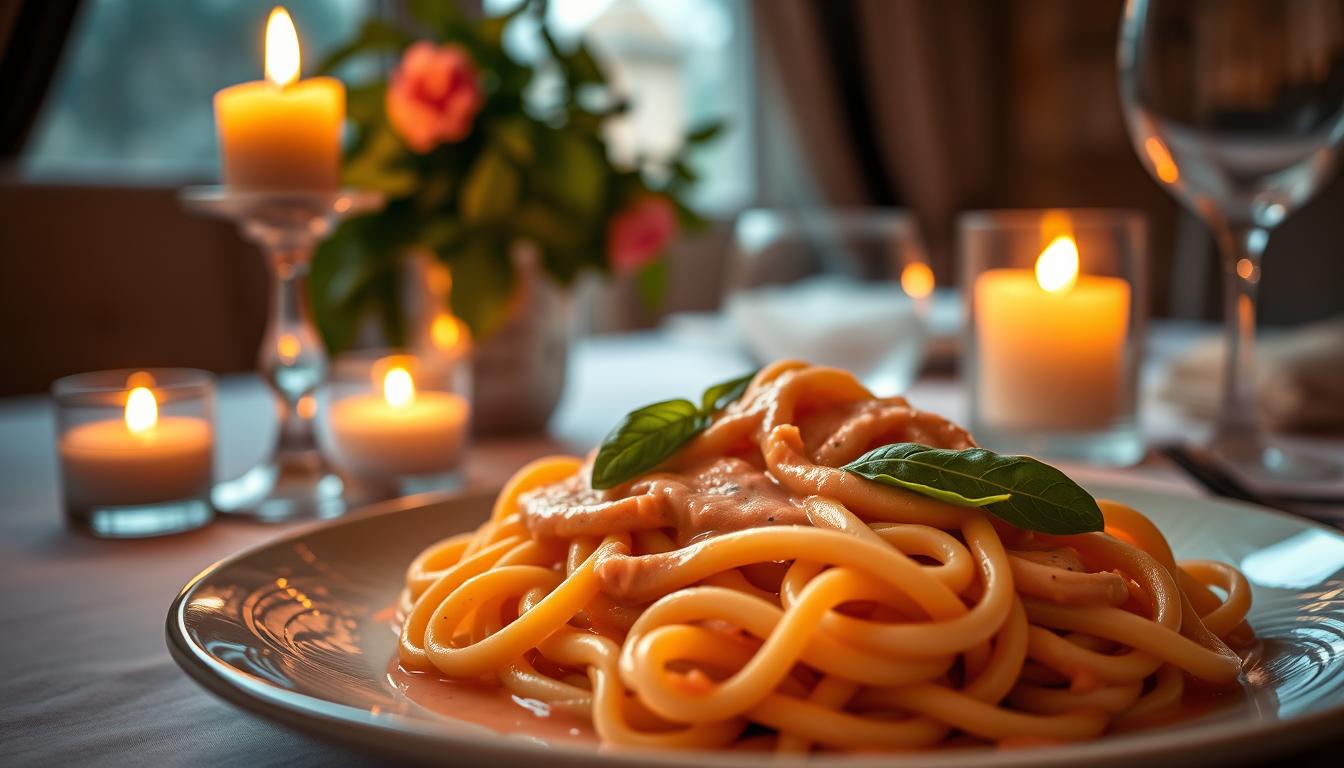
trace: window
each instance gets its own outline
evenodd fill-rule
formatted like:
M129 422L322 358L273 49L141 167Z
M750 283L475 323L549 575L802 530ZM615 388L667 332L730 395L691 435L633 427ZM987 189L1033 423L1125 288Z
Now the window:
M85 3L72 31L59 71L22 158L22 170L30 178L154 183L216 177L218 165L212 102L214 92L225 86L262 78L264 25L275 0L95 0ZM372 6L371 0L284 0L298 27L307 67L330 48L351 36Z
M172 183L217 177L218 158L212 111L213 92L228 85L262 78L263 29L274 0L94 0L86 2L72 32L64 59L21 161L27 178L152 183ZM749 203L754 196L752 83L747 4L733 0L551 0L548 13L561 41L585 33L622 93L630 97L633 109L610 130L609 142L616 159L629 162L639 155L656 156L677 145L685 129L711 119L725 118L730 128L690 160L702 177L691 202L708 213L725 213ZM351 37L368 14L388 5L371 0L285 0L300 32L306 71L327 51ZM537 58L540 42L522 18L508 32L507 42L515 56ZM493 14L512 9L519 0L483 0L484 11Z

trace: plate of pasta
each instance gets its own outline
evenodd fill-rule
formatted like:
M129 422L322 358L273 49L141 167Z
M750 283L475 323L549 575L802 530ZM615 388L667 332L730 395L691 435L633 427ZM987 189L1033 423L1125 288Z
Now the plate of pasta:
M663 401L627 414L588 457L553 456L529 463L491 497L402 498L239 554L207 569L184 588L167 615L168 647L196 681L234 703L297 728L393 755L463 764L570 765L769 765L828 762L923 766L1193 764L1278 754L1339 734L1344 711L1344 536L1332 529L1251 506L1169 495L1123 486L1084 486L1047 463L979 448L967 431L898 397L876 398L846 371L787 361L710 387L698 398Z

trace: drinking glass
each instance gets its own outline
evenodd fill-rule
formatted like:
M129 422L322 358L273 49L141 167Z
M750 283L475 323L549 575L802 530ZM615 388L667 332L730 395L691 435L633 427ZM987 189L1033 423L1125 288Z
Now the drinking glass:
M1321 479L1337 474L1339 467L1321 458L1288 452L1267 442L1256 417L1253 367L1257 285L1261 275L1261 259L1271 231L1316 192L1333 170L1344 129L1344 3L1339 0L1127 0L1117 49L1121 98L1130 136L1139 157L1152 176L1207 224L1216 238L1223 259L1226 354L1220 409L1214 427L1211 448L1236 468L1268 478Z
M800 358L812 363L850 369L878 394L897 394L910 386L923 359L934 279L916 224L907 213L892 209L753 209L742 212L735 223L728 273L725 311L731 325L751 356L762 365L784 358Z

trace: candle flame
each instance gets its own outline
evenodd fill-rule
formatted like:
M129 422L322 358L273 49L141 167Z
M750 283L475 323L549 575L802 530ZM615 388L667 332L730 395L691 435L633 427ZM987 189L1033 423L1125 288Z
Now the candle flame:
M267 80L277 86L284 87L297 81L300 73L300 51L296 29L290 16L284 7L278 6L272 10L267 23L265 51L265 72Z
M124 419L128 430L134 434L140 434L154 427L158 420L158 412L157 403L152 391L145 387L135 387L129 394L126 402Z
M1077 281L1079 270L1079 254L1075 240L1066 234L1055 238L1040 254L1035 265L1035 274L1038 283L1043 290L1052 293L1063 293L1069 291Z
M446 312L440 312L431 323L430 333L433 344L437 349L446 351L455 348L460 342L462 335L457 318Z
M127 377L126 387L132 389L139 387L153 387L157 384L153 375L146 371L136 371Z
M900 276L900 284L903 290L908 296L918 299L926 297L932 293L935 285L934 274L929 266L921 262L913 262L904 267Z
M408 370L401 367L393 367L384 375L383 388L385 400L392 408L402 408L411 404L415 398L415 387L414 382Z

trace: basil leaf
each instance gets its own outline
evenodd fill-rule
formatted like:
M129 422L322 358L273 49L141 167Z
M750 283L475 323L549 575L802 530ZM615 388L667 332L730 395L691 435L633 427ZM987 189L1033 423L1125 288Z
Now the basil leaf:
M1059 470L1029 457L1000 455L981 448L962 450L939 449L911 443L897 443L874 449L842 468L867 479L883 482L882 475L898 481L900 487L945 501L971 506L982 506L971 502L984 501L983 509L1018 528L1052 534L1063 535L1103 530L1104 520L1094 498ZM951 497L928 493L923 488L952 494L966 501L954 501ZM989 500L1006 493L1007 499Z
M889 485L902 488L949 503L963 506L982 507L998 502L1005 501L1011 498L1011 494L1007 493L998 494L976 498L969 498L956 492L906 480L886 474L880 474L867 478Z
M593 489L600 490L613 487L653 468L668 458L709 424L710 417L686 399L675 399L647 405L626 415L604 439L593 464L591 484Z
M752 371L751 373L713 385L704 391L702 398L701 410L708 413L715 413L723 409L743 395L752 380L759 371Z

